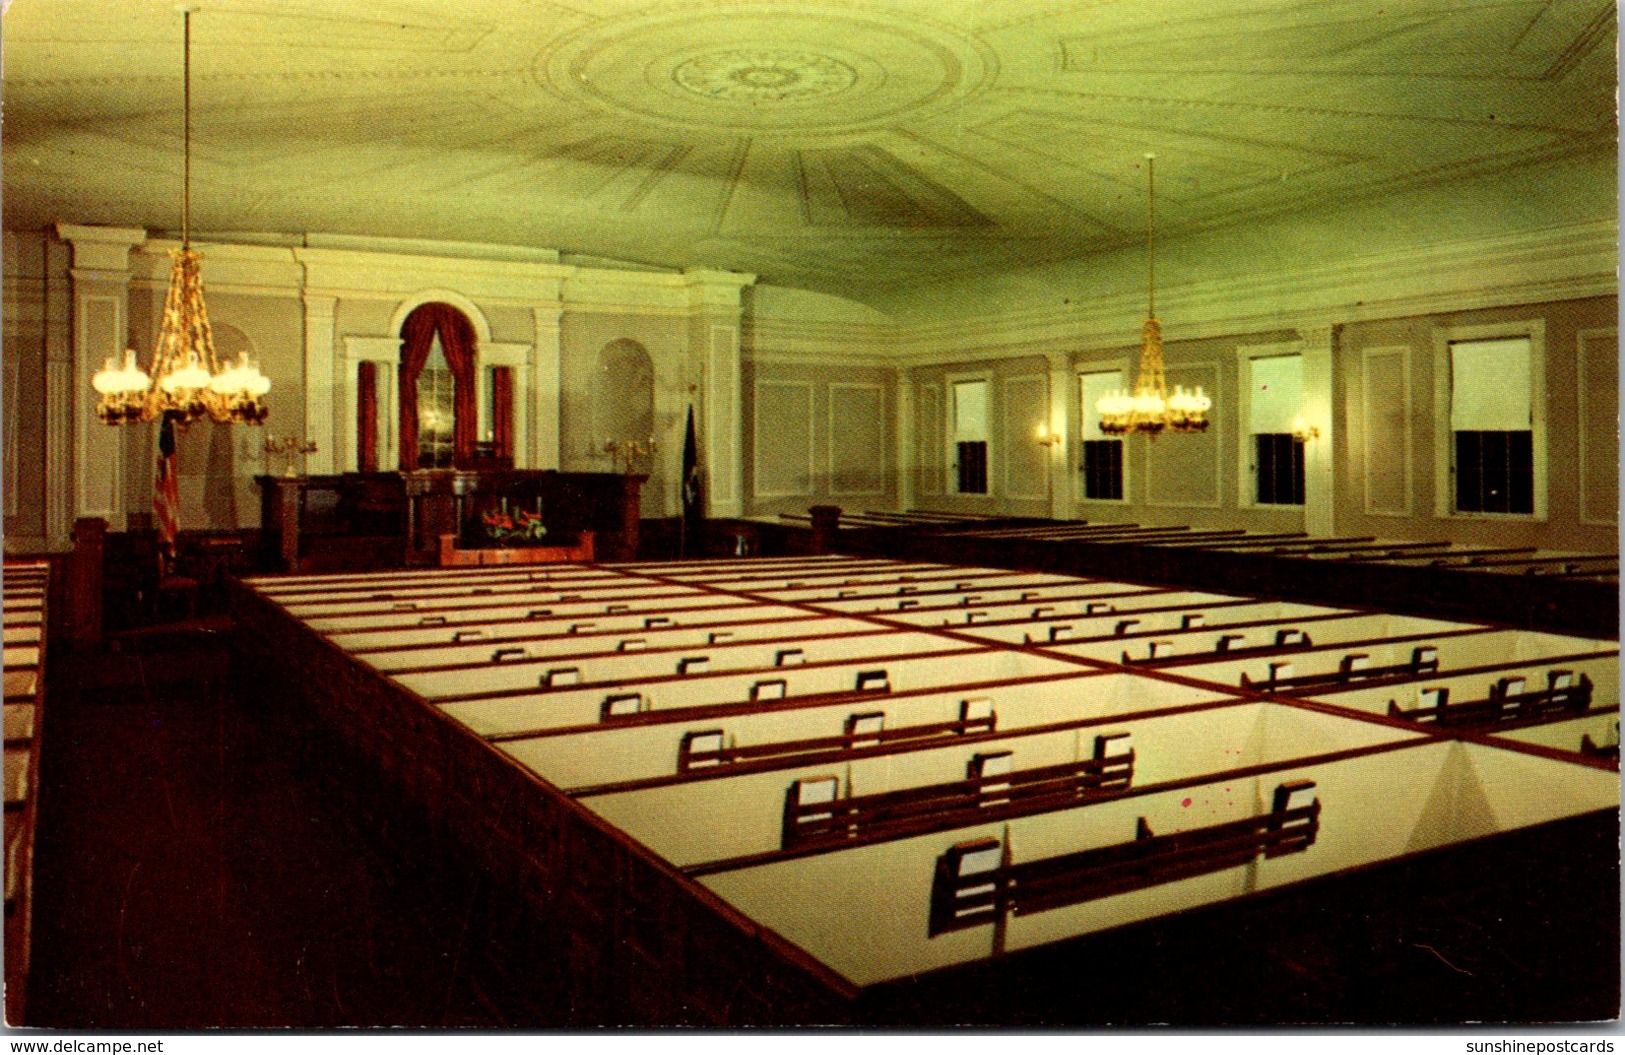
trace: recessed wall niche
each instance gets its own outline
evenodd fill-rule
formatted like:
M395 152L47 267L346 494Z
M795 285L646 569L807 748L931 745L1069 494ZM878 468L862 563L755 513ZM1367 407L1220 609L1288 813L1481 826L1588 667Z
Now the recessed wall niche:
M646 448L654 435L654 369L650 354L643 345L634 340L623 338L609 343L599 352L592 387L592 445L595 453L610 457L610 445L645 444L645 453L632 459L630 467L633 472L649 473L652 459Z

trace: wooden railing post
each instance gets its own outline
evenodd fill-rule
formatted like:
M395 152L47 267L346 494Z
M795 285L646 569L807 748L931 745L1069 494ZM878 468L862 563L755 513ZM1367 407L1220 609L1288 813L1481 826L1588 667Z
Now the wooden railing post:
M817 505L809 508L812 527L812 553L817 556L832 552L839 527L839 519L842 511L840 507L828 505Z
M76 519L72 529L73 549L69 559L67 590L67 632L73 650L92 650L100 647L103 633L103 594L104 560L108 522L99 516Z

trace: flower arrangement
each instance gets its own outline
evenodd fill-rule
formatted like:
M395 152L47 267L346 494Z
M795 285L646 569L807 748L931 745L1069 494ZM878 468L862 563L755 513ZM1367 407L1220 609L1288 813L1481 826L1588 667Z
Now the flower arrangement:
M500 508L483 512L481 518L486 538L504 545L521 544L536 544L546 540L547 530L542 515L540 499L534 512L516 508L510 512L505 498Z

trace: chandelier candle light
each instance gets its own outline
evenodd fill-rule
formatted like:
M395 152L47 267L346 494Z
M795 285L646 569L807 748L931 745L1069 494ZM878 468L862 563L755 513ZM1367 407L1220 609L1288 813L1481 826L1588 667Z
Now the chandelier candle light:
M1213 403L1200 386L1191 391L1179 385L1170 397L1166 389L1160 324L1155 315L1155 241L1154 154L1147 154L1148 202L1148 317L1144 325L1138 375L1134 392L1119 390L1102 397L1096 404L1100 430L1107 435L1117 436L1140 432L1154 436L1166 429L1175 432L1204 432L1208 426L1207 412Z
M193 7L182 8L184 24L184 157L182 245L170 253L174 261L150 376L139 367L134 349L126 350L122 365L111 357L91 381L100 398L96 413L108 426L152 421L172 412L183 426L206 416L215 422L260 425L269 415L264 399L272 385L246 351L225 370L218 363L198 268L201 254L191 248L189 239L191 152L190 22Z

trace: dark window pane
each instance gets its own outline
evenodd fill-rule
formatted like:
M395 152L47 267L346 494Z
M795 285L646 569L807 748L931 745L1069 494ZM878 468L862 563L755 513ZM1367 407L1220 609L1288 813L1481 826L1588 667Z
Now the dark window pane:
M1121 500L1123 496L1122 441L1114 440L1088 440L1083 443L1085 486L1085 497L1091 499Z
M958 469L957 492L967 494L987 494L987 441L961 441L956 444L957 449Z
M1461 431L1455 433L1456 511L1527 514L1533 512L1533 470L1532 431Z
M1290 433L1255 434L1256 503L1263 504L1302 505L1304 500L1304 444Z

